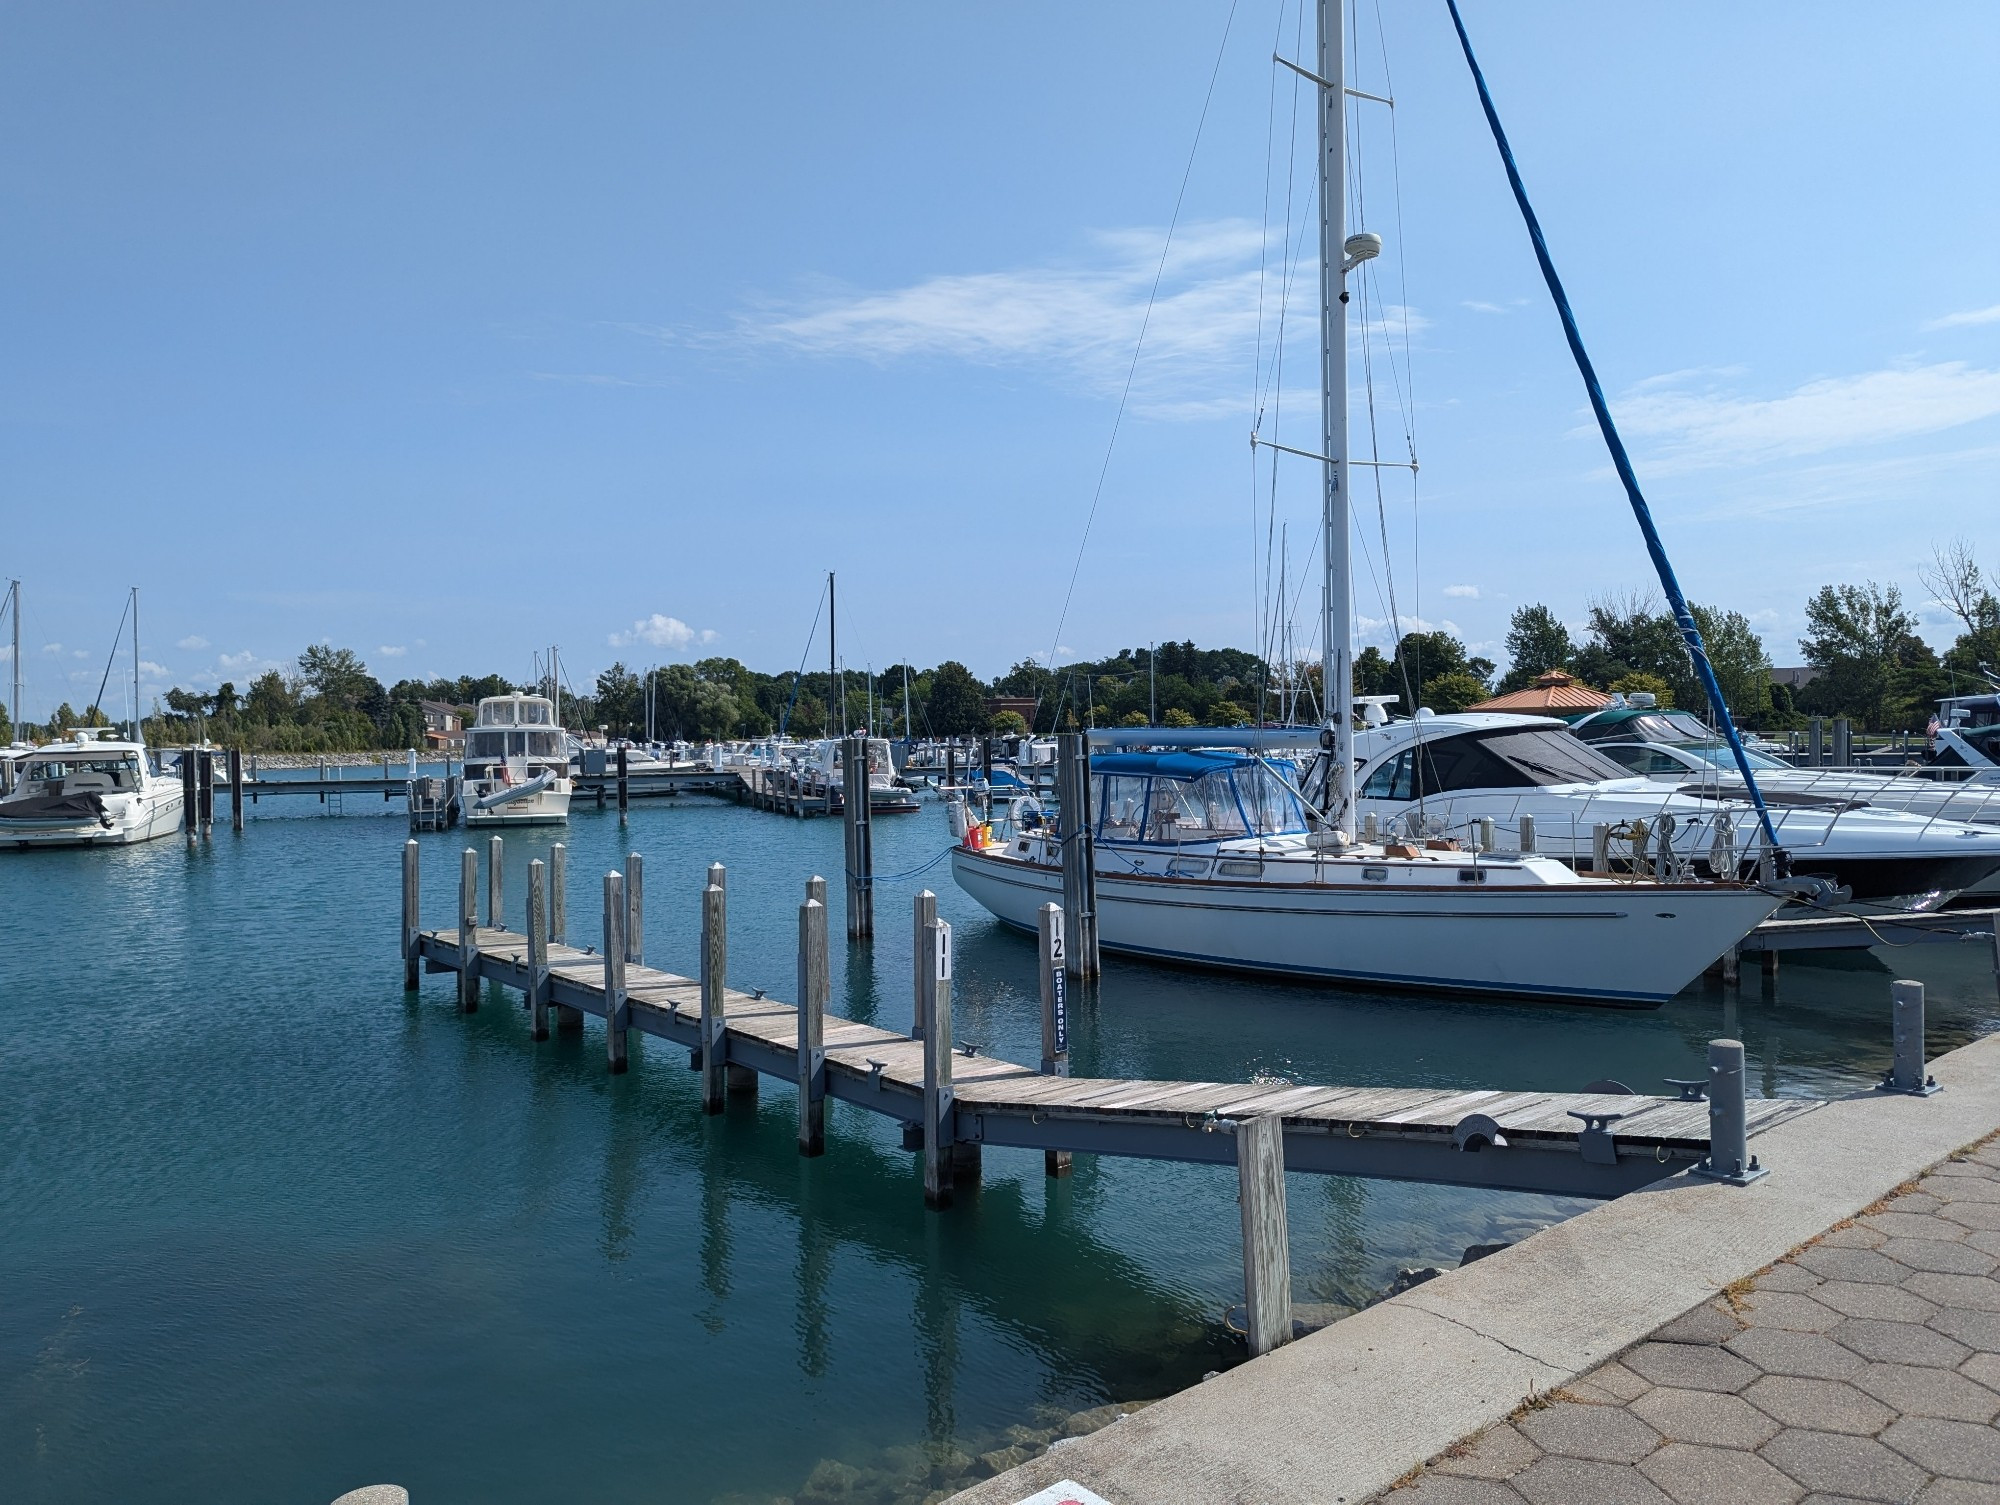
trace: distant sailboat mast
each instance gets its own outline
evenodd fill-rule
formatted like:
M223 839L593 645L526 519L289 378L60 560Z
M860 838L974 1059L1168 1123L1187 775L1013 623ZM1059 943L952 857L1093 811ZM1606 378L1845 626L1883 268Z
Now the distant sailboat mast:
M144 745L140 691L139 592L135 584L131 589L133 675L133 700L132 705L133 727L133 741Z

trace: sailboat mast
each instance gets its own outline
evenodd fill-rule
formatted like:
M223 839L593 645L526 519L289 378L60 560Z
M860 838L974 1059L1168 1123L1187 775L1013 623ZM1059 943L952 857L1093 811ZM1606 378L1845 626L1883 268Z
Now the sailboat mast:
M1345 199L1344 171L1345 119L1343 0L1318 0L1318 67L1320 78L1320 149L1321 267L1324 449L1322 695L1328 722L1331 761L1326 818L1338 832L1352 833L1355 792L1353 754L1350 535L1347 477L1347 294L1344 287Z
M133 703L134 741L143 744L141 703L140 695L139 590L134 586L131 591L133 672Z
M17 579L10 582L10 596L12 607L11 699L9 709L16 739L25 741L24 718L21 701L23 679L21 660L21 582Z
M839 703L840 719L840 732L844 735L846 729L844 696L840 693L836 682L838 677L836 643L835 574L830 571L828 583L829 633L829 702L826 720L826 736L831 737L835 736L834 727L833 705L836 699Z

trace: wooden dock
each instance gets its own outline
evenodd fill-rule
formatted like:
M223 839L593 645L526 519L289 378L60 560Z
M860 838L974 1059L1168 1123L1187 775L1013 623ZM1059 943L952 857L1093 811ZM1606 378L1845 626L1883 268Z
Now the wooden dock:
M500 837L488 842L485 925L478 924L479 854L462 853L457 926L424 930L418 916L418 842L404 845L402 946L406 988L416 988L419 970L457 975L460 1009L475 1011L485 981L520 991L533 1013L533 1037L582 1029L587 1014L604 1020L607 1067L625 1071L632 1030L689 1049L706 1112L721 1112L727 1094L755 1093L760 1076L780 1078L798 1091L800 1153L823 1151L825 1100L844 1101L903 1123L905 1146L922 1151L926 1201L947 1207L954 1184L977 1180L984 1147L1042 1150L1049 1175L1067 1174L1073 1153L1102 1154L1238 1166L1253 1352L1273 1347L1291 1334L1283 1190L1285 1170L1595 1197L1618 1196L1684 1170L1733 1176L1759 1174L1741 1139L1820 1106L1814 1099L1743 1100L1740 1044L1711 1046L1711 1082L1734 1093L1710 1104L1694 1082L1673 1098L1624 1093L1091 1079L1069 1076L1059 909L1043 916L1042 979L1043 1069L952 1047L950 926L936 920L932 895L917 896L916 1033L909 1036L831 1015L825 880L811 879L799 915L799 993L806 1007L727 987L726 872L716 864L702 893L702 966L693 978L644 963L643 861L603 876L602 949L549 940L566 933L565 848L530 864L526 931L504 926ZM1717 1071L1717 1048L1734 1052L1734 1067Z
M824 790L808 793L796 769L747 767L734 770L740 801L758 809L801 818L839 813L843 805L837 789L830 802Z

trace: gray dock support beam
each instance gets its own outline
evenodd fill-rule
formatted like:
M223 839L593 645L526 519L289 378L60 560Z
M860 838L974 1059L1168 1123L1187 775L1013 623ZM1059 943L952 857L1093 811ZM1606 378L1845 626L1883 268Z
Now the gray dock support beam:
M847 934L850 940L873 938L872 875L872 836L866 735L852 732L844 741L842 792L847 874Z
M1070 1074L1063 922L1061 907L1047 902L1038 909L1039 981L1041 1012L1041 1074L1066 1078ZM1053 1178L1070 1174L1073 1156L1068 1150L1045 1150L1045 1174Z
M1926 1070L1925 1004L1925 985L1919 981L1899 980L1892 983L1893 1037L1893 1065L1881 1085L1882 1090L1916 1096L1929 1096L1941 1090Z
M635 852L628 854L625 871L625 891L626 908L624 956L629 964L644 965L643 857Z
M1747 1150L1745 1048L1739 1040L1719 1039L1708 1042L1710 1144L1708 1158L1690 1169L1692 1174L1743 1186L1767 1173Z
M1246 1298L1246 1330L1252 1357L1260 1356L1291 1340L1293 1332L1282 1122L1278 1115L1262 1115L1238 1121L1235 1127Z
M227 770L230 787L230 801L232 828L234 832L241 833L244 828L243 797L243 761L241 749L231 747L227 756Z
M1070 977L1083 981L1095 980L1100 974L1096 918L1096 900L1088 744L1082 733L1065 733L1058 735L1058 770L1067 972Z
M527 928L528 955L531 983L527 1000L531 1013L531 1031L534 1041L545 1041L549 1035L548 1013L551 989L549 964L546 898L546 868L543 860L535 859L529 865Z
M951 1205L954 1162L955 1123L951 1039L951 928L947 922L933 920L927 928L926 945L925 989L921 999L929 1027L924 1038L924 1086L922 1107L923 1169L924 1195L927 1207L942 1209Z
M627 1050L630 1013L626 990L625 965L625 910L624 877L619 871L606 872L603 882L603 950L607 1067L613 1074L627 1071Z
M925 1011L929 994L927 976L934 963L929 951L930 927L937 919L936 897L933 891L925 888L917 894L913 903L913 1015L912 1038L920 1040L926 1037L927 1017Z
M701 1015L699 1066L702 1076L702 1106L705 1114L720 1114L725 1107L725 1073L726 1031L724 991L727 961L726 894L722 886L712 881L704 889L702 900L700 985Z
M420 896L419 873L420 849L416 840L408 840L405 845L402 862L402 953L404 964L404 987L406 992L416 990L419 985L418 937L420 930Z
M490 928L505 928L504 888L504 840L499 834L489 838L488 847L487 890L487 922Z
M798 1146L801 1156L818 1156L824 1152L825 1079L824 1016L830 997L829 942L825 905L810 896L800 907L798 946L798 1014L797 1061L799 1097Z
M478 1005L477 899L478 858L475 849L468 847L463 850L461 864L458 925L459 935L459 1002L462 1013L476 1012Z

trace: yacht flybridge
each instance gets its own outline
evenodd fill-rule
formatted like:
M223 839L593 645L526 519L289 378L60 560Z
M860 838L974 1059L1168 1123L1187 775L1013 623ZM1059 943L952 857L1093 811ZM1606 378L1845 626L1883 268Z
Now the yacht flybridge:
M180 780L163 778L153 771L143 744L86 729L76 729L69 740L40 746L18 760L12 789L0 802L0 846L28 847L132 844L171 834L182 826L183 794Z
M566 823L572 789L570 752L551 699L538 695L516 694L483 698L478 703L474 725L466 731L463 798L467 826L495 826Z
M1032 930L1039 905L1061 897L1061 845L1094 822L1097 935L1101 948L1169 961L1355 984L1548 997L1643 1006L1662 1004L1778 908L1781 892L1731 880L1584 875L1550 857L1470 851L1446 840L1380 842L1357 840L1352 675L1347 363L1348 277L1383 248L1379 236L1345 233L1346 92L1341 3L1319 0L1317 63L1305 76L1319 93L1322 453L1293 452L1322 466L1322 684L1326 687L1328 774L1322 802L1309 821L1294 763L1267 754L1261 735L1120 733L1127 748L1182 748L1112 752L1094 761L1090 801L1048 826L1028 799L996 839L955 805L954 821L966 832L952 855L955 880L1004 923ZM1685 603L1655 549L1677 611Z

